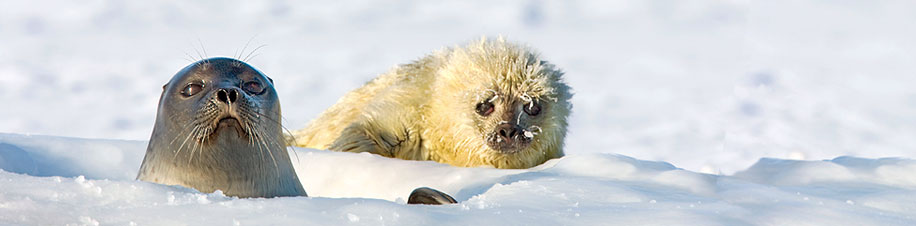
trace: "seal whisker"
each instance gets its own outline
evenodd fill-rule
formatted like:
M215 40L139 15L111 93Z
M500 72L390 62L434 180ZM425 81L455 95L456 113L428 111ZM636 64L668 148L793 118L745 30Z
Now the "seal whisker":
M499 93L495 91L497 90L491 89L486 90L493 93L493 96L489 99L487 101L492 103L493 102L499 98Z
M186 51L184 51L185 55L191 60L191 62L199 61L196 59L190 54Z
M255 144L255 142L257 142L255 138L256 138L252 131L250 123L250 121L245 123L246 129L245 127L246 132L248 135L249 144ZM264 160L263 153L263 149L262 151L259 145L258 147L259 151L258 152L259 159L262 161Z
M254 49L247 55L243 61L249 61L249 57L257 51L262 48L268 46L265 44L263 44L259 46Z
M237 55L236 59L240 59L244 53L247 49L252 40L257 37L257 34L256 34L249 39L241 50L241 51L238 52L238 57Z
M280 126L281 130L282 130L289 134L293 134L294 133L282 124L281 121L273 118L268 115L258 112L252 111L251 113L256 115L260 117L261 118L269 120L271 122L277 123L281 125ZM281 119L285 121L285 120L282 116ZM295 140L296 138L294 137L290 137Z
M238 59L239 51L241 50L238 48L237 47L232 56L233 59ZM233 62L232 64L234 65L238 65L240 63L238 62Z
M188 164L190 164L194 158L195 153L197 149L203 141L201 138L200 134L204 131L203 129L198 129L194 131L198 131L194 134L195 141L190 151L188 160ZM200 126L195 127L200 128Z
M212 133L212 132L214 129L208 127L208 132L204 134L202 134L202 144L200 148L197 153L198 153L198 161L202 160L204 155L204 148L208 145L210 145L209 142L213 141L209 139L205 139L208 137L207 134Z
M189 154L188 163L190 164L194 157L195 153L202 146L201 144L209 133L209 127L207 122L212 116L212 100L200 110L198 114L202 116L193 121L191 126L193 126L192 134L194 141L193 146L189 146L191 149Z
M266 119L272 122L276 123L280 125L280 129L289 135L280 140L279 139L274 142L276 142L283 147L288 151L292 151L298 160L299 159L298 152L290 146L297 143L297 137L292 134L294 133L282 124L281 120L286 121L281 115L280 120L278 120L273 118L268 115L255 111L250 112L257 115L261 118Z
M279 175L279 168L277 164L277 161L274 156L269 147L268 141L272 141L272 138L263 136L262 137L260 133L263 133L263 131L258 130L259 133L258 136L264 144L273 163L275 167L276 170L277 168L277 172ZM280 154L282 153L277 153Z
M516 123L517 123L521 122L521 118L522 116L525 112L526 111L523 110L519 111L516 119Z
M192 59L194 58L187 57L183 57L183 59L188 60L188 61L193 63L195 60Z
M202 156L203 152L203 150L206 145L210 140L209 138L208 140L208 134L211 134L213 130L211 127L205 127L200 133L199 137L199 141L197 144L197 150L196 152L198 157Z
M252 60L256 58L258 56L262 54L259 53L257 54L256 54L249 58L248 60Z
M274 167L277 171L278 176L279 174L279 169L277 165L277 162L271 151L269 146L265 140L259 133L255 133L256 139L257 140L259 140L258 145L259 149L260 148L262 144L267 150L268 154L271 158L272 162L273 163L275 167Z
M198 51L196 47L195 46L194 50L200 58L200 59L204 59L204 57L199 50ZM197 65L201 65L206 62L203 60L199 60L201 61L197 61Z
M174 153L173 160L174 162L174 158L183 150L184 146L187 142L193 135L197 129L197 127L193 127L187 134L187 136L180 146L178 147L178 151Z
M261 135L262 132L256 127L251 124L256 123L260 123L257 117L253 117L253 112L257 112L251 110L244 105L240 105L240 116L244 122L244 127L245 133L251 141L248 143L257 147L260 158L263 159L263 153L265 148L269 149Z
M526 129L529 131L536 133L541 133L542 131L541 127L534 125L533 125ZM538 130L536 131L538 132L534 132L534 129Z
M209 53L208 55L204 45L203 44L200 38L198 36L198 42L202 50L204 54L205 55L201 58L204 59L209 57ZM210 63L209 59L206 59L208 60L204 60L208 63Z
M264 151L262 147L262 142L259 134L255 131L250 131L249 133L250 135L248 136L252 137L253 142L250 144L256 145L258 149L258 154L261 160L262 159L263 160Z
M195 132L194 136L196 141L191 151L188 161L189 165L196 155L201 157L203 154L203 150L207 145L207 143L215 130L212 126L211 123L217 120L219 116L219 111L216 100L211 98L206 103L198 112L199 117L194 121Z
M276 123L280 124L280 129L291 136L285 138L287 138L292 140L291 144L292 143L296 143L297 138L294 136L292 136L293 132L286 127L282 125L285 124L280 121L287 121L281 115L280 120L278 120L260 112L252 111L251 113L256 115L260 118L262 118L270 121ZM287 143L287 139L285 139L280 143L285 146L290 145Z
M199 138L199 139L195 144L194 148L191 153L190 157L187 164L191 164L194 159L195 156L198 156L198 162L200 162L200 158L204 145L207 140L208 139L203 138ZM201 134L205 133L206 130L202 130Z
M177 155L185 149L185 145L189 143L186 143L191 140L192 137L195 137L196 140L196 138L194 134L196 133L196 127L192 127L188 132L185 139L182 143L178 148L178 150L173 157L173 162Z
M179 139L179 138L184 137L185 131L188 131L188 136L190 133L189 128L185 127L184 126L177 136L173 137L169 143L169 147L170 147L175 144L173 143Z

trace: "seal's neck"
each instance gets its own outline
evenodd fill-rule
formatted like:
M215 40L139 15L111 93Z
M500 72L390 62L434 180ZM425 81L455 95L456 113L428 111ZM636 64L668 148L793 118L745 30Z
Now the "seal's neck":
M212 138L199 143L194 141L169 143L165 142L151 142L148 149L146 158L153 158L144 161L137 179L171 185L180 185L193 188L206 193L222 190L226 195L244 197L307 196L300 183L290 160L285 146L274 140L259 140L254 142L233 132L219 133Z

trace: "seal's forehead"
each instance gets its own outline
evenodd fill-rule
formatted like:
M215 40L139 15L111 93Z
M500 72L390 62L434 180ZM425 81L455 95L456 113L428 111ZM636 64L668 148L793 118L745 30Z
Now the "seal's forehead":
M542 67L547 62L542 62L539 55L528 47L500 40L493 41L481 40L482 41L472 43L463 48L457 48L452 55L452 64L457 64L462 68L467 68L477 73L494 79L505 80L512 82L536 79L540 77L549 76L550 73L541 73Z
M217 57L198 61L189 65L179 72L173 77L172 82L180 82L187 79L208 80L213 80L213 78L232 79L240 79L249 80L259 78L266 79L266 77L259 71L250 65L244 62L235 59L222 57Z
M466 65L473 67L471 74L483 77L473 78L485 81L489 81L486 89L492 89L507 94L538 97L543 96L549 96L554 94L554 84L558 78L562 73L554 68L554 66L537 58L538 56L530 52L519 50L517 52L505 54L496 54L490 53L481 57L471 58L476 59Z

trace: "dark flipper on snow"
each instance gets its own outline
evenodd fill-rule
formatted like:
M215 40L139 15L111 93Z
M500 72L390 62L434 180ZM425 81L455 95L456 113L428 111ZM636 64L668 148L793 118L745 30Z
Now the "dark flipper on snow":
M451 204L458 203L455 199L449 195L445 193L431 188L426 187L418 188L411 192L408 199L408 204L423 204L432 205Z

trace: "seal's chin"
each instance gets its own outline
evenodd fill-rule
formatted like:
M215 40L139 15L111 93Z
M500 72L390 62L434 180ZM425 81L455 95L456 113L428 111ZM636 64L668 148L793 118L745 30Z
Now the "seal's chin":
M526 149L528 147L528 143L522 143L524 144L510 145L501 145L494 148L492 145L491 148L503 154L512 154L519 153Z
M490 149L502 154L513 154L521 152L528 148L531 143L532 139L525 137L518 137L506 139L495 136L491 136L488 140L487 145Z

